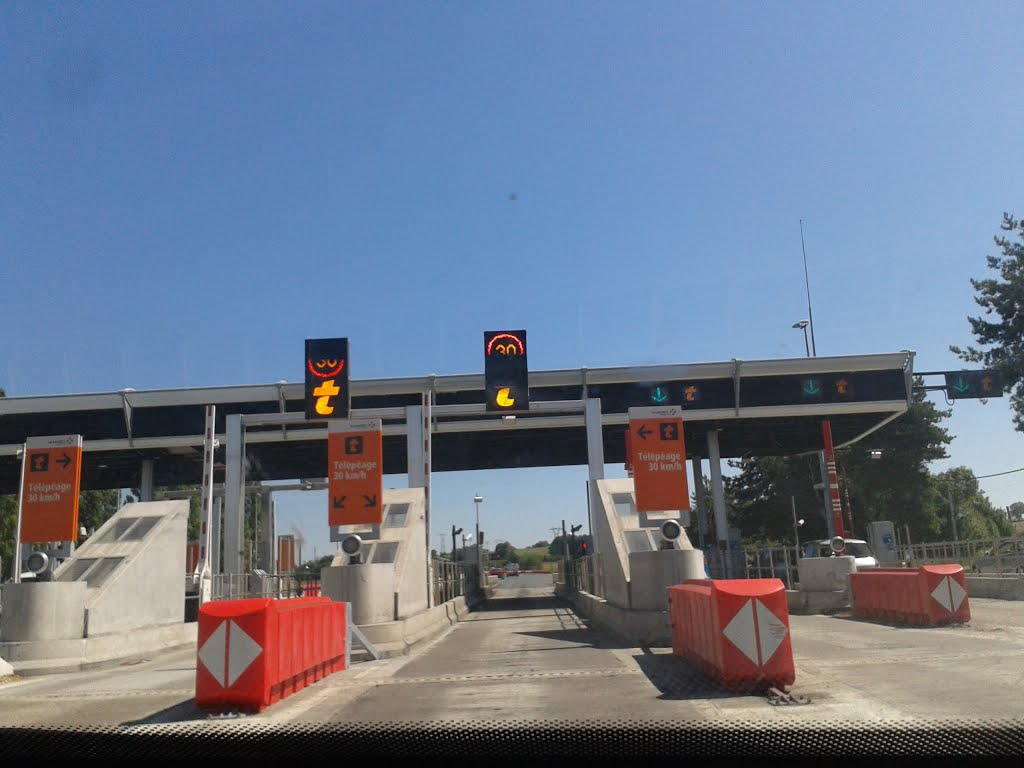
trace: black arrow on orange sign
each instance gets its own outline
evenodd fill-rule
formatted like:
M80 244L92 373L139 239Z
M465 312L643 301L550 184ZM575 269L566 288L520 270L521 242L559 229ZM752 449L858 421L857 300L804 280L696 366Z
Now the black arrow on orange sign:
M638 436L645 440L647 435L651 434L652 431L648 429L645 424L641 424L641 425L637 432Z
M333 500L333 505L335 509L344 509L344 502L347 496L343 496L339 497L335 497Z
M373 496L364 495L363 497L366 501L363 507L373 507L377 506L377 497L375 493Z
M67 469L71 462L71 458L65 453L60 459L56 459L56 463L62 464L65 470Z

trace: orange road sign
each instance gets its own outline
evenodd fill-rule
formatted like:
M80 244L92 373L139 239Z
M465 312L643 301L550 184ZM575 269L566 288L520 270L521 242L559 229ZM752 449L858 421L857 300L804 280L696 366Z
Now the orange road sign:
M642 512L655 511L690 510L690 503L686 470L686 455L681 408L674 406L629 409L629 438L636 505L637 510Z
M290 573L296 568L296 548L294 535L282 535L278 537L278 573Z
M379 418L353 420L349 419L328 421L328 521L330 526L361 524L379 524L383 522L382 422Z
M27 543L76 541L78 537L78 516L82 447L82 435L62 435L64 436L32 437L26 440L21 498L19 543Z

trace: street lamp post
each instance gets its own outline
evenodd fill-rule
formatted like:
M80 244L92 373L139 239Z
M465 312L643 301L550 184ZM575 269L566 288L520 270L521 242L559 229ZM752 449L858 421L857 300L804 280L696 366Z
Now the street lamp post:
M809 321L805 319L794 323L792 327L795 329L799 328L803 330L803 332L805 343L805 350L808 357L811 357L810 348L808 342L807 328L809 324Z
M792 512L794 530L795 542L797 550L797 557L799 557L800 542L799 529L804 523L804 519L798 519L796 511L795 496L791 496Z
M792 511L794 531L794 539L796 548L793 565L797 570L797 579L798 577L800 552L800 542L799 529L804 523L804 519L798 519L796 511L795 496L791 496ZM794 580L790 574L789 584L792 585Z
M480 505L483 501L483 497L476 493L474 500L476 511L475 540L476 544L478 573L478 583L483 586L483 574L480 536L479 521L479 513Z

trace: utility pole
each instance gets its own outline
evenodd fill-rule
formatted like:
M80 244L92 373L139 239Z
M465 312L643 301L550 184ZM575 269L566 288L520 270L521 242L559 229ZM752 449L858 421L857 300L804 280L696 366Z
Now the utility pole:
M462 528L458 528L453 524L451 528L452 546L452 559L454 563L457 559L457 551L456 536L462 533L463 529Z
M949 504L951 517L952 529L955 543L959 541L956 520L956 509L954 497L951 495L947 497L943 495L943 499Z

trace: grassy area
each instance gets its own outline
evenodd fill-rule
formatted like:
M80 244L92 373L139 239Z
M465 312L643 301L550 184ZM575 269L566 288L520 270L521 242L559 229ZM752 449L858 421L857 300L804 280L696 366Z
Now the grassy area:
M548 562L545 560L549 555L549 551L548 547L532 547L530 548L517 549L517 558L521 568L525 570L556 570L557 564L553 562Z

